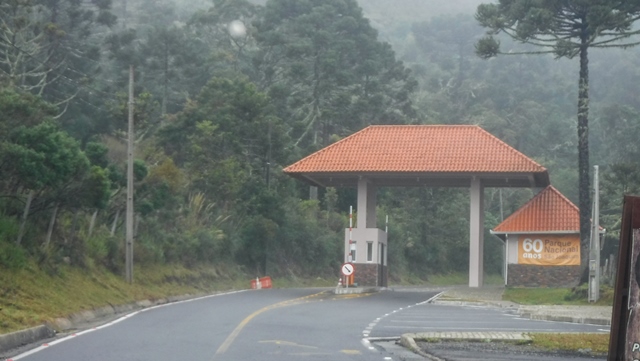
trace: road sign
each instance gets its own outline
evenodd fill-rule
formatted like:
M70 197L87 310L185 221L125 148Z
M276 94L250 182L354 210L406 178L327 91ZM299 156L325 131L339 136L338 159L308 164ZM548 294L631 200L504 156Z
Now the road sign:
M341 271L343 275L348 276L352 275L354 273L355 269L354 265L351 263L344 263L341 268Z

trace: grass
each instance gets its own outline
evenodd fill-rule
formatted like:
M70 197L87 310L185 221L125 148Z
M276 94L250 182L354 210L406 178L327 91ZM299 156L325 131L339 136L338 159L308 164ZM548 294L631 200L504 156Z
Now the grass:
M62 266L54 272L45 272L33 263L29 263L26 268L18 270L1 270L0 275L0 333L6 333L41 324L59 317L64 317L76 312L109 305L124 304L144 299L158 299L173 295L192 294L201 294L221 290L242 287L238 275L230 272L222 273L214 268L187 269L181 266L171 265L136 268L134 273L135 279L134 284L129 285L120 277L101 268L84 269Z
M542 333L534 333L529 335L533 340L533 345L546 350L558 350L567 351L590 350L589 353L600 354L607 354L609 346L609 334L576 334L562 333L558 334Z
M587 295L585 286L573 288L508 288L504 290L503 299L525 305L594 305L594 303L589 303L587 299ZM529 335L532 337L534 346L547 350L575 351L584 350L589 350L588 354L594 354L607 355L609 346L609 334L560 334L536 333ZM611 306L613 302L613 289L603 286L601 289L601 297L595 305Z
M0 269L0 335L49 322L59 317L66 317L71 314L104 306L125 304L146 299L153 300L178 295L198 295L212 293L218 291L249 288L251 278L237 265L225 265L189 268L179 265L167 265L137 266L134 270L134 282L131 286L125 282L123 277L98 267L83 269L67 266L62 266L53 271L46 272L31 261L25 268L17 270ZM309 280L301 279L273 279L274 288L310 286L335 286L332 281L319 278Z

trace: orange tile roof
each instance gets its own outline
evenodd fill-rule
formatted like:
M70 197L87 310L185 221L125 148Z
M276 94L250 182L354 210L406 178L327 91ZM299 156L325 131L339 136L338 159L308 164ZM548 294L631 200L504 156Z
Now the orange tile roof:
M506 233L541 232L568 232L573 231L578 233L580 228L579 217L579 208L577 207L556 189L550 185L543 190L528 202L494 228L493 233L497 233L501 234Z
M368 172L441 172L445 173L458 172L477 172L546 173L546 169L534 161L478 126L470 125L377 125L368 127L314 153L284 169L287 174L306 173Z

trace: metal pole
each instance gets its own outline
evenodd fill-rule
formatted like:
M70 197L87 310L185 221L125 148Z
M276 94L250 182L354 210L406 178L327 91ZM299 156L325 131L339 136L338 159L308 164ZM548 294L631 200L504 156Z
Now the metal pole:
M509 235L505 233L505 258L504 277L504 285L507 286L508 284L508 271L509 253L509 245L508 247L509 241Z
M500 188L499 191L499 195L500 211L501 221L504 221L503 205L502 188Z
M600 251L599 228L599 168L596 164L594 167L594 187L593 210L590 252L589 271L589 302L597 302L599 298L600 286Z
M350 206L349 221L349 244L347 260L349 262L353 261L352 260L352 254L351 250L352 238L352 206Z
M128 124L127 163L127 191L126 214L126 282L132 285L133 281L133 217L134 213L133 202L133 164L134 142L134 69L133 65L130 65L129 74L129 91L128 114Z

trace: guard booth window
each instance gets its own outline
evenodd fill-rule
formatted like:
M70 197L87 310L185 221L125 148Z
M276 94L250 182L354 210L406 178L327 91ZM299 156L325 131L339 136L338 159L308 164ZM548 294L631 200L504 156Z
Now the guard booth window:
M351 245L351 251L350 249L351 255L351 262L356 262L356 241L353 241Z
M367 262L372 262L373 260L373 242L369 241L367 243Z

